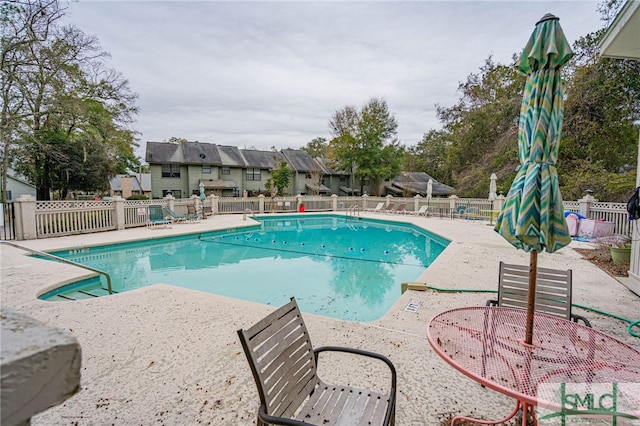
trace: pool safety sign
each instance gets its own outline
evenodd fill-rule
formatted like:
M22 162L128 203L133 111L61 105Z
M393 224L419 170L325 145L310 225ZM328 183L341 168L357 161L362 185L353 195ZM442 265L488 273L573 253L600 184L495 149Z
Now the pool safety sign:
M404 310L408 312L416 313L422 302L420 301L415 300L411 300Z

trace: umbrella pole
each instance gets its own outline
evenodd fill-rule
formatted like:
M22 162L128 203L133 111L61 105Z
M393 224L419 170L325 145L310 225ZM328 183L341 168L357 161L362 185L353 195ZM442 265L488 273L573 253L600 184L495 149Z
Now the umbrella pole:
M527 308L526 328L525 343L532 346L533 334L534 317L536 289L537 267L537 251L533 250L530 254L529 284Z

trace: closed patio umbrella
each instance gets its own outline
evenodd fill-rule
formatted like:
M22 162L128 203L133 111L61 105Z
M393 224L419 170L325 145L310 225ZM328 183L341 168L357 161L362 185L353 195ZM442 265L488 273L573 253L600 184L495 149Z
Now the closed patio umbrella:
M496 199L497 195L497 175L493 172L490 177L489 199L492 202Z
M556 169L563 116L563 95L560 68L574 55L556 16L547 14L538 22L518 62L518 67L527 77L520 113L518 136L518 149L520 165L494 229L511 244L530 253L530 268L525 343L532 345L537 261L537 253L544 250L552 253L569 244L571 240L563 212L563 203Z

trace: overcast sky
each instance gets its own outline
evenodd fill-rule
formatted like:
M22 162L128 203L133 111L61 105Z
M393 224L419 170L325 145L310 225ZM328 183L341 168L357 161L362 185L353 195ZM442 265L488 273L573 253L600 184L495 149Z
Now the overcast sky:
M490 54L499 63L510 64L512 55L519 52L526 43L538 19L548 12L557 15L570 42L602 27L596 1L543 2L539 1L429 1L323 2L241 1L80 1L69 4L67 20L88 34L96 35L104 49L112 55L108 65L122 73L139 96L138 105L140 110L133 128L140 133L141 147L135 152L144 159L145 141L165 141L173 136L195 141L267 149L300 148L315 137L331 138L327 123L334 112L348 105L359 107L373 97L384 97L398 122L398 136L403 145L414 146L429 129L441 128L435 113L436 103L449 108L458 100L457 85L471 73L477 72Z

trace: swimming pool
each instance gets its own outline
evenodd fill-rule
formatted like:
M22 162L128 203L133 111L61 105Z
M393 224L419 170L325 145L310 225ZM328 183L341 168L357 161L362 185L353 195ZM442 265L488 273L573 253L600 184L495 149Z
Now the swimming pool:
M137 242L85 248L53 254L105 271L111 275L113 291L122 292L158 283L163 283L276 306L286 303L294 295L303 311L336 318L357 321L371 321L380 318L401 295L401 283L416 280L444 249L449 241L412 225L378 220L330 215L284 216L259 218L260 226L235 230L226 230ZM95 279L90 282L77 284L42 295L44 300L56 300L67 291L76 291L83 286L95 287L99 280Z

